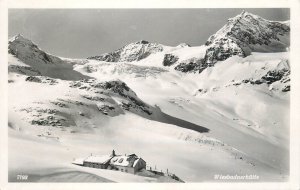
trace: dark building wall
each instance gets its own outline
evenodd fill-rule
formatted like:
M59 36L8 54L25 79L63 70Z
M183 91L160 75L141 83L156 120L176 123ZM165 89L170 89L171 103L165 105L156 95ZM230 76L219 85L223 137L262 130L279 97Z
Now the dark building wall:
M118 168L116 169L122 172L130 173L134 174L135 173L135 169L132 167L120 166L116 166L116 165L113 167Z
M84 161L83 166L95 168L106 169L107 168L107 164L103 164L97 163L88 162Z
M147 168L146 167L146 162L142 159L140 159L137 164L136 164L134 168L135 168L135 171L139 171L139 170Z

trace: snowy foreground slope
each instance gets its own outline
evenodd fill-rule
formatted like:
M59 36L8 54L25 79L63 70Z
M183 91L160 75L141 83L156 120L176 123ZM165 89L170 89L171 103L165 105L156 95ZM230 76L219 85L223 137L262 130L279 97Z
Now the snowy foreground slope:
M203 64L202 60L206 55L208 46L190 47L184 44L174 47L165 46L143 41L131 44L112 53L80 60L60 58L42 51L31 41L19 35L10 40L9 49L9 181L17 181L16 174L29 174L29 181L66 182L176 182L171 179L138 176L114 171L80 167L70 164L74 158L82 157L92 154L107 155L114 149L121 154L134 153L142 157L148 165L164 171L168 170L187 182L218 181L214 179L214 175L258 175L260 181L284 181L288 179L289 171L289 106L290 76L289 53L281 51L255 52L254 48L248 56L232 55L202 70L194 69L195 64Z

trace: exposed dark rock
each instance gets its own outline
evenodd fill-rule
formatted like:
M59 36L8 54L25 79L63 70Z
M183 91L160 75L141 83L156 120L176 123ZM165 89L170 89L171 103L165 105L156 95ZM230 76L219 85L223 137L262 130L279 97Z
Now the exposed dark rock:
M217 61L222 61L227 59L232 56L237 55L241 56L245 56L244 52L240 48L236 47L237 48L230 48L226 47L219 45L221 46L216 46L208 48L206 51L206 53L204 59L204 66L206 67L210 67L214 65Z
M263 80L256 80L255 79L254 84L258 85L263 83Z
M189 63L181 63L174 68L175 70L183 72L188 72L192 71L199 70L200 65L196 63L191 62Z
M99 101L104 101L105 99L101 97L97 96L84 95L81 97L88 99L88 100Z
M52 85L54 85L58 83L57 80L50 78L42 76L30 76L25 79L25 80L30 82L45 83Z
M249 79L245 79L241 81L244 83L249 83L251 81Z
M66 120L62 118L57 118L53 116L49 116L46 118L40 118L37 120L32 120L31 123L33 125L48 126L52 126L54 127L59 126L63 126Z
M177 62L179 58L177 56L170 54L166 54L164 55L163 66L170 66Z
M79 81L74 81L72 82L71 82L69 87L74 88L81 87L82 83Z
M262 77L262 79L266 81L267 84L271 84L277 81L280 81L285 75L289 75L290 71L286 69L284 69L280 70L268 71L267 74Z
M198 89L198 92L203 93L201 94L207 93L207 89Z
M125 97L127 96L124 91L130 91L130 89L124 82L117 80L116 81L100 82L101 83L91 84L91 85L96 88L101 88L107 90L109 90L120 95ZM134 94L136 94L133 91L131 92Z
M50 114L57 114L58 110L54 109L41 109L36 111Z
M137 105L129 102L128 103L122 102L121 106L124 110L131 111L132 109L139 110L149 115L153 114L152 113L149 109L149 107L145 105L146 106L141 105Z
M115 107L110 105L102 104L104 105L97 105L99 112L100 110L103 114L108 115L110 111L115 110Z
M242 84L238 82L237 83L233 83L234 86L238 86Z
M50 102L53 104L63 108L67 108L68 106L65 104L61 102Z
M286 92L290 91L290 85L285 86L282 90L282 92Z
M34 76L30 76L25 79L27 81L40 83L43 81L39 78Z

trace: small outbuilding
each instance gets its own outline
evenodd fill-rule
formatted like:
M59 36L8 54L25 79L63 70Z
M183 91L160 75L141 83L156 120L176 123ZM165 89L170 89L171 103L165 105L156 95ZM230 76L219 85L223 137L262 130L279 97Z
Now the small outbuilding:
M94 168L107 169L107 168L109 165L110 161L112 158L112 156L104 155L106 156L90 156L83 161L83 166L90 167Z

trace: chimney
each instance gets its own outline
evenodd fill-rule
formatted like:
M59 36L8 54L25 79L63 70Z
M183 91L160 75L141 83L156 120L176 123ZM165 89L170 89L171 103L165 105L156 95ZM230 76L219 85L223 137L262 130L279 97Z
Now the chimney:
M112 154L111 155L112 157L116 156L115 151L116 150L112 150Z

